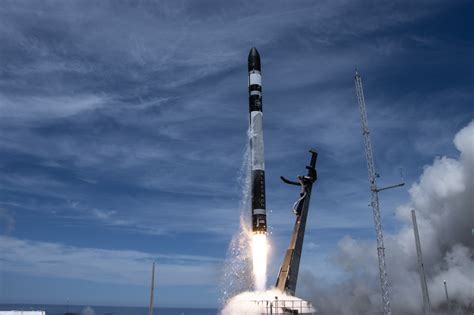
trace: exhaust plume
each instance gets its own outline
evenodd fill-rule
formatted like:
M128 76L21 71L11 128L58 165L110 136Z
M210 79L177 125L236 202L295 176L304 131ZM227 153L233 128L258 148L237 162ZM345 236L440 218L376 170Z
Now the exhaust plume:
M264 291L266 288L267 259L268 247L267 238L267 234L254 234L252 237L252 247L253 269L253 273L255 282L254 289L257 291Z

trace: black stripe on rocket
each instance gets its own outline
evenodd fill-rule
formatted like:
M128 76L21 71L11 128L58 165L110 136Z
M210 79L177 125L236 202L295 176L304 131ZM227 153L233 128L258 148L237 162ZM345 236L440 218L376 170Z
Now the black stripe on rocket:
M252 231L256 233L266 233L267 229L266 215L265 188L265 180L263 142L262 117L263 119L262 106L261 66L260 61L260 57L256 48L251 48L248 59L249 83L249 102L250 124L251 169L252 169L251 177L252 215Z
M263 170L253 170L252 173L252 231L255 232L265 233L267 230L266 216L265 187L265 174Z

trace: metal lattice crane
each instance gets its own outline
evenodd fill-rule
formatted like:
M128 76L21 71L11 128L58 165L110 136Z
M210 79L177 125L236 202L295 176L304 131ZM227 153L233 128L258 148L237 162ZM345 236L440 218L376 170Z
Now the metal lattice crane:
M378 175L375 170L374 160L366 111L364 95L361 77L356 70L355 79L355 83L357 98L362 126L362 133L364 138L365 154L366 156L371 195L371 205L373 212L376 236L377 244L377 249L381 287L382 294L383 308L384 315L391 315L391 309L389 289L389 283L387 277L385 258L385 252L382 227L379 203L378 192L392 188L403 186L405 184L403 183L379 189L377 186L376 179Z

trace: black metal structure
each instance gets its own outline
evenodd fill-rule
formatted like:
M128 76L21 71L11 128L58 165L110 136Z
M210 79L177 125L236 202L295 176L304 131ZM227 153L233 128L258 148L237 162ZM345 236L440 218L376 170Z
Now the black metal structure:
M293 206L293 211L296 215L296 219L293 232L292 237L283 262L280 268L279 274L276 283L276 288L283 292L293 296L295 295L301 257L306 224L312 189L313 184L317 179L316 165L317 157L317 152L312 149L308 151L312 154L310 165L305 167L308 171L307 176L298 176L296 181L292 181L287 179L282 176L281 179L287 184L299 186L302 188L299 197Z

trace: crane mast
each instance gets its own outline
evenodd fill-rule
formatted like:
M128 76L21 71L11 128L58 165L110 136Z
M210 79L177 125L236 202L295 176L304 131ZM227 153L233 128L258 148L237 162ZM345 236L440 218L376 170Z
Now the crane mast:
M151 285L150 296L149 314L149 315L153 315L154 303L154 296L155 278L155 262L153 262L152 269Z
M419 267L420 281L422 289L423 299L423 309L425 315L431 315L431 308L430 304L429 295L426 279L422 254L421 245L416 217L415 210L412 208L411 212L414 231L415 242L417 253L417 259Z
M362 132L364 140L365 152L367 163L368 173L368 177L370 185L371 197L371 205L373 212L376 236L377 244L377 249L382 298L384 315L391 315L391 309L389 289L389 283L387 277L385 258L385 252L382 227L379 203L378 192L381 190L401 186L401 184L381 189L378 189L376 181L377 173L376 175L373 154L368 123L363 89L361 77L356 70L355 79L355 83L357 98L362 126Z

